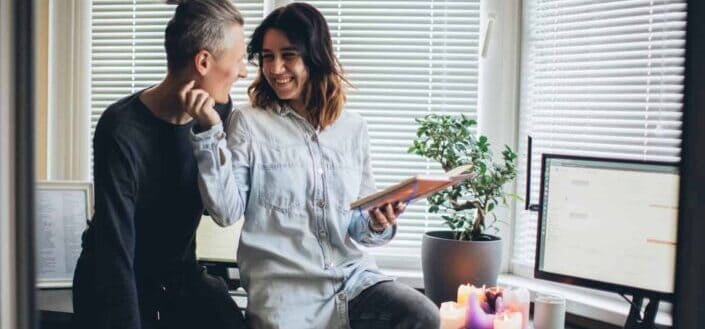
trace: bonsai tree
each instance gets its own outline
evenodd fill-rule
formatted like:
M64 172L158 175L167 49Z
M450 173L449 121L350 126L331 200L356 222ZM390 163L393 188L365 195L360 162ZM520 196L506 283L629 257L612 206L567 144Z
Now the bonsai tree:
M490 149L490 145L486 136L477 136L471 129L477 122L462 116L458 117L431 114L415 121L420 125L417 131L417 137L408 151L438 162L445 172L459 166L471 164L475 176L459 184L431 195L427 199L430 205L429 212L441 214L446 223L455 234L457 240L490 240L494 238L484 233L492 228L496 234L499 230L496 226L498 219L492 211L499 205L507 205L508 197L519 199L516 194L505 192L502 186L516 178L516 155L506 144L500 160L495 159ZM492 214L492 220L488 222L487 215Z

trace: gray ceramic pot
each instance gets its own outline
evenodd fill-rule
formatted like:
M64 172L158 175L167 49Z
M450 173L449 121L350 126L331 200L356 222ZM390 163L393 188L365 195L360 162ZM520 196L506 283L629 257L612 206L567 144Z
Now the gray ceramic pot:
M458 285L470 283L479 286L496 286L497 278L501 264L502 245L500 240L497 236L485 235L488 241L461 241L455 240L451 231L433 231L425 233L422 242L422 263L425 293L432 301L438 305L444 301L456 301Z

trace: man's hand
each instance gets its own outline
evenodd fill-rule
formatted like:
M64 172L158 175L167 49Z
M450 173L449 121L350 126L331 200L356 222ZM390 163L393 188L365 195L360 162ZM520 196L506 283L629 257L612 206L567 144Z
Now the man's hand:
M388 227L396 224L396 220L399 215L402 214L406 207L406 203L400 202L396 202L393 207L392 204L387 204L379 208L374 208L369 210L370 219L369 220L369 225L371 230L378 233L384 231Z
M195 81L191 80L180 89L179 94L179 101L182 107L186 112L188 114L198 122L200 129L207 130L221 122L221 120L214 108L215 102L213 98L205 91L201 89L194 88Z

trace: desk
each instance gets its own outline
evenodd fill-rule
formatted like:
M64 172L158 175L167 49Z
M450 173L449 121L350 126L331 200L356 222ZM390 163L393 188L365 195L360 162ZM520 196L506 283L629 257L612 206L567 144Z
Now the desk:
M72 292L70 288L63 288L59 289L37 289L37 310L39 311L40 329L69 329L73 312L72 297ZM247 297L243 290L238 290L230 292L233 299L243 312L247 306Z
M37 306L40 316L40 329L69 329L71 319L73 311L72 302L72 294L71 289L39 289L37 295ZM232 297L240 308L244 311L247 306L247 298L243 291L231 291ZM576 329L581 328L568 325L565 329ZM605 327L596 327L599 328L607 328Z
M73 310L71 289L61 288L63 289L38 289L36 303L39 314L40 329L68 329L70 326Z

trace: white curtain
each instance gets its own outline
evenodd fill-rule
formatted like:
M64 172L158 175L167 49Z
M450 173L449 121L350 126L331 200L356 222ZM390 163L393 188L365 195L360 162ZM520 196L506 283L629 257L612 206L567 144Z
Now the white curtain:
M49 1L48 73L47 150L47 178L51 180L88 180L90 173L90 100L91 94L89 65L91 57L90 47L91 29L91 2L82 0L64 0L60 1Z

